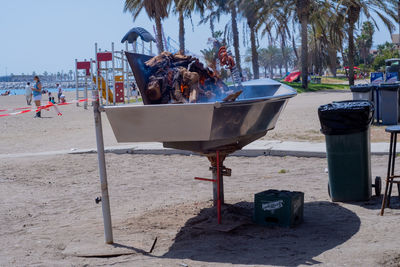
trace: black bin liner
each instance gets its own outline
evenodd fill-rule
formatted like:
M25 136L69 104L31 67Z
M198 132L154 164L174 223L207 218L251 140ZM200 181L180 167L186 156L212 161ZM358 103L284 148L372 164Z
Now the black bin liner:
M318 113L321 125L321 132L326 135L343 135L356 133L361 132L368 130L373 118L374 110L374 105L370 101L358 100L354 100L352 101L348 101L334 102L330 104L323 105L318 108Z
M359 85L351 86L350 88L352 92L359 92L364 93L372 91L375 89L375 86L370 84L363 84Z
M399 90L400 86L399 88L399 84L386 84L382 83L384 84L380 84L379 89L382 90L391 91L395 91Z

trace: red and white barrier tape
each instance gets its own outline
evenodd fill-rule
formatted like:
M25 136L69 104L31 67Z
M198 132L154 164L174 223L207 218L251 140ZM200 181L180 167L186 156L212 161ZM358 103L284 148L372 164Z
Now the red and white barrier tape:
M30 109L33 107L20 107L22 108L18 108L6 109L0 109L0 112L12 111L23 110Z
M54 104L50 102L49 101L47 105L41 106L39 108L29 107L18 108L10 109L1 109L0 112L21 110L21 111L3 114L0 114L0 117L14 116L34 111L38 112L42 110L50 110L51 107L54 107L56 111L58 116L62 116L62 114L58 108L57 106L61 106L68 105L76 103L86 102L93 101L93 99L82 99L80 100L74 100L69 102Z

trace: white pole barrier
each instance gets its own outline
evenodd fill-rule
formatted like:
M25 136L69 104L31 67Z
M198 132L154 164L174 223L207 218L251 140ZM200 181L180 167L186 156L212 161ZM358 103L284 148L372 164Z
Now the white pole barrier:
M76 58L75 61L75 77L76 93L76 102L77 100L76 106L79 107L79 96L78 81L78 68L77 63L78 65L77 61L78 62Z
M87 94L88 86L87 73L86 73L85 74L85 79L84 77L85 81L84 94L84 99L87 99L88 98ZM87 109L87 102L89 101L85 101L83 105L84 105L84 109ZM85 61L86 62L87 62L86 58ZM85 71L86 72L86 69Z
M150 41L150 56L153 56L152 47L152 41Z
M97 90L95 90L95 98L93 112L94 110L94 116L96 136L97 149L98 161L99 172L101 187L101 191L102 195L101 198L103 218L105 238L105 244L112 244L113 242L112 224L109 198L107 178L105 159L103 134L99 101L99 94Z
M93 96L94 91L96 88L94 83L93 82L93 68L92 63L93 65L93 60L94 59L90 58L90 84L92 85L91 88L91 97L94 98L94 94ZM91 105L93 106L93 101L90 103L92 103Z
M109 103L109 87L108 70L108 61L105 61L105 81L106 87L105 85L106 95L106 104L108 107ZM101 62L100 65L101 67Z
M131 94L129 86L129 67L127 58L124 52L124 60L123 65L125 66L124 68L125 72L124 83L124 87L126 91L128 105L130 102L130 96ZM128 43L126 40L125 45L125 49L127 53L128 51Z
M98 50L98 46L96 42L95 44L95 61L96 67L95 65L96 73L96 89L97 91L101 91L99 84L99 74L100 74L98 58L97 56ZM102 92L100 94L99 100L100 98L100 104L103 105L103 101Z
M115 79L115 60L114 53L115 55L114 46L114 42L111 43L112 49L112 77L113 93L113 105L117 104L116 103L116 96Z

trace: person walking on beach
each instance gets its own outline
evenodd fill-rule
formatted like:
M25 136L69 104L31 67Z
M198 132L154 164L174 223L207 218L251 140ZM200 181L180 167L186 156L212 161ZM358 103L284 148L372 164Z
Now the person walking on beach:
M57 87L58 93L57 97L58 95L58 103L60 103L60 99L63 92L60 84L57 83L56 85Z
M36 113L35 118L40 118L41 116L41 110L39 109L41 105L42 91L42 85L38 76L35 76L34 79L35 83L33 88L32 86L32 89L33 99L38 110Z
M30 82L27 82L27 85L25 87L25 93L27 105L31 105L32 97L32 88L31 90Z
M132 97L135 97L135 102L138 102L138 91L135 85L135 83L132 83L131 86L131 93Z

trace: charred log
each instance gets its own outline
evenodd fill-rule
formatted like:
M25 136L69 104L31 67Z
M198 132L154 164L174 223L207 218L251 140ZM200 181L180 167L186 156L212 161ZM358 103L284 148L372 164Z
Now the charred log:
M147 70L151 73L147 87L146 94L152 104L185 103L207 102L212 100L225 99L222 101L235 101L241 92L233 93L219 77L219 76L210 69L204 66L197 58L179 53L173 54L169 52L164 52L159 55L152 58L145 63Z

